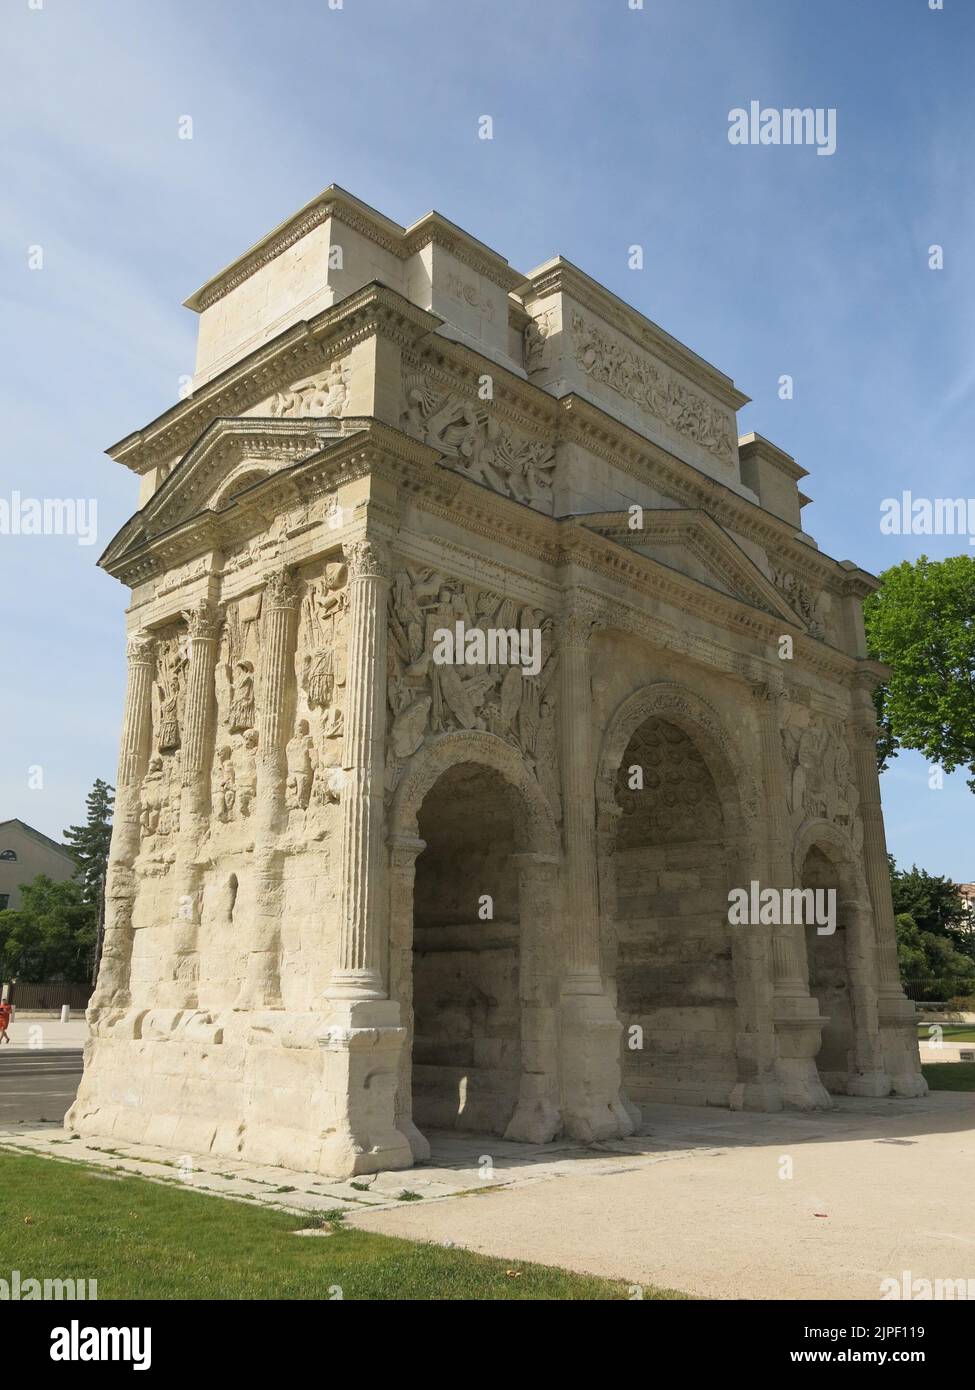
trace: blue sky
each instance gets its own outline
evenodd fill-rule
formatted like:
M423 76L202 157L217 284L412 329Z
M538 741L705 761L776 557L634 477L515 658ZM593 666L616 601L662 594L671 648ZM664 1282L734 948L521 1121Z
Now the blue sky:
M406 224L434 206L526 270L561 252L726 372L754 399L738 420L777 442L809 469L806 526L826 552L877 571L923 552L939 557L967 547L964 539L881 536L880 499L908 489L929 496L972 496L975 282L972 275L975 4L948 0L940 13L923 0L649 0L489 0L305 0L41 0L6 1L2 18L4 63L0 278L5 345L3 495L97 498L98 544L80 547L72 537L0 537L0 617L4 654L0 819L15 814L53 836L83 816L84 795L97 775L113 780L124 679L122 620L126 591L94 566L103 546L136 506L136 478L103 456L104 448L170 406L193 363L196 319L181 300L331 181ZM931 791L923 759L908 753L882 779L889 844L899 860L962 879L975 878L975 801L959 772ZM729 110L758 99L764 106L835 107L838 150L827 158L806 147L733 147L727 140ZM644 245L645 269L627 269L627 247ZM494 141L475 138L482 114L494 117ZM928 269L928 246L944 246L944 270ZM779 376L795 378L794 400L778 399ZM43 269L28 270L28 247L43 247ZM182 115L193 117L193 140L177 138ZM29 789L29 769L40 766L44 787Z

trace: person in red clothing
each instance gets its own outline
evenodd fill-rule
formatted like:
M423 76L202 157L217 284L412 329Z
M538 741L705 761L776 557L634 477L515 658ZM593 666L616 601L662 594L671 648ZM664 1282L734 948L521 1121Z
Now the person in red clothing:
M10 1044L10 1040L7 1031L9 1025L11 1013L11 1005L5 1000L0 1003L0 1042L5 1042Z

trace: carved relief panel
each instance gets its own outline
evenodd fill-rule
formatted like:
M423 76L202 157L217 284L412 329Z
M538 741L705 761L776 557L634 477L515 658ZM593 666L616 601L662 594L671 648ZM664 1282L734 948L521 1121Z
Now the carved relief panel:
M259 667L260 639L259 624L262 602L261 591L227 605L215 672L216 715L214 753L211 770L211 797L214 818L223 823L250 818L257 792L257 674Z
M819 591L807 580L793 571L772 565L770 569L770 577L779 590L804 621L811 636L823 640L828 640L832 633L832 599L827 591Z
M188 660L185 631L179 626L173 626L158 635L155 679L151 700L152 722L151 749L148 767L140 788L140 825L143 848L149 851L160 850L178 833L181 786L181 748Z
M560 796L556 708L558 658L553 620L537 609L430 569L409 568L396 573L389 593L388 692L389 718L386 785L390 793L395 787L405 762L416 752L428 735L460 730L487 731L516 746L545 793L558 817ZM456 632L459 622L465 631L523 631L538 634L538 673L526 674L523 665L488 660L480 664L437 663L434 658L437 631Z
M340 561L327 564L321 576L308 581L300 605L295 660L295 672L297 691L295 721L286 749L287 775L285 795L287 809L320 818L322 809L340 800L348 635L347 566Z
M269 416L273 418L326 417L337 417L346 412L351 374L351 358L331 363L316 373L276 392L244 413L249 416Z
M827 819L849 833L857 852L861 849L863 833L859 810L860 795L856 785L845 725L839 721L817 717L804 708L793 706L782 732L787 774L787 790L790 811L797 817Z
M553 510L552 494L555 448L544 441L530 438L500 421L487 403L442 388L422 373L414 373L405 379L405 406L400 420L403 430L438 450L454 469L498 492L549 513Z
M606 385L650 415L667 423L672 429L711 452L724 463L732 463L735 457L736 441L731 419L700 394L684 384L664 367L655 365L648 356L597 326L594 322L576 311L571 318L572 349L577 365L595 381Z

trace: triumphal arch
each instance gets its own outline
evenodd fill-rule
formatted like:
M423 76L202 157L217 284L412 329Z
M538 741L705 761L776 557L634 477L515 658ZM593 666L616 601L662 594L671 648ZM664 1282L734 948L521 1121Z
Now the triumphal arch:
M738 437L735 412L747 401L730 379L561 257L527 274L435 212L405 228L331 186L188 300L200 321L196 372L186 397L109 452L142 480L139 507L100 562L129 589L128 669L104 943L83 1082L67 1122L76 1130L338 1175L404 1167L428 1155L428 1131L455 1127L531 1142L629 1135L652 1100L763 1109L829 1107L832 1095L922 1095L913 1009L900 988L875 755L872 691L885 672L866 657L860 604L876 582L852 562L828 559L802 529L802 467L758 433ZM833 894L834 929L775 911L732 922L729 895L754 888L803 902Z

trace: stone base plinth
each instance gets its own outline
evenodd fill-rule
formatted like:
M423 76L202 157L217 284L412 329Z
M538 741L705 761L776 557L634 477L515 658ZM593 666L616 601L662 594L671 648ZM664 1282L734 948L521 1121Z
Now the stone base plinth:
M88 1015L92 1033L86 1048L86 1065L78 1095L65 1120L66 1128L81 1135L155 1144L190 1154L207 1154L341 1177L413 1164L409 1141L391 1124L396 1062L403 1030L387 1026L357 1027L319 1013L131 1009Z
M562 1083L563 1127L568 1136L587 1142L624 1137L633 1133L641 1121L633 1117L634 1108L624 1099L621 1092L620 1043L622 1027L612 1000L605 994L567 994L561 1000Z

